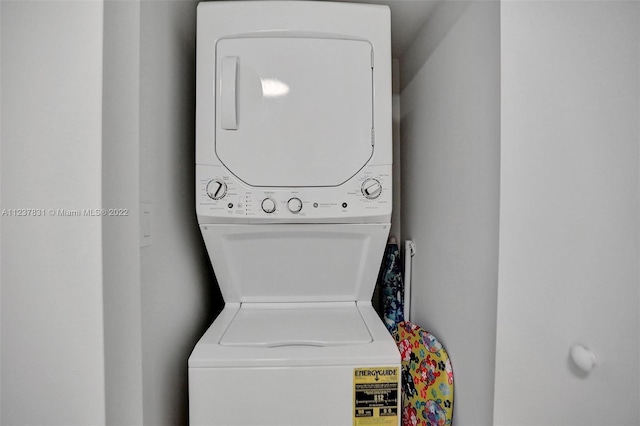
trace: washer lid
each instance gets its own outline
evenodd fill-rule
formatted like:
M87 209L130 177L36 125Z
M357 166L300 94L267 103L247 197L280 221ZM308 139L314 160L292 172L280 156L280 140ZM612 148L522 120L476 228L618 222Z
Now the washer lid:
M251 186L286 187L316 187L340 185L356 174L369 160L373 154L373 75L372 46L368 41L327 38L246 37L219 40L216 45L216 104L215 151L218 158L235 176Z
M370 343L373 339L355 303L291 304L250 304L243 304L234 318L220 339L220 345L237 346L278 347L283 346L327 346Z

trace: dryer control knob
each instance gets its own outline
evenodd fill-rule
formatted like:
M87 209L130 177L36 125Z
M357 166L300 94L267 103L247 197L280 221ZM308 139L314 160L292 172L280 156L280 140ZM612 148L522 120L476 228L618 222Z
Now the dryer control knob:
M261 206L263 211L266 213L273 213L276 209L276 205L275 201L271 198L265 198L262 202Z
M289 209L292 213L299 213L302 209L303 205L302 201L298 198L297 197L293 197L288 201L287 205Z
M213 179L208 182L206 189L207 194L211 199L218 200L224 198L227 192L227 187L226 183L218 179Z
M382 191L382 186L378 180L373 178L367 178L363 183L361 187L362 194L369 199L376 199L381 195Z

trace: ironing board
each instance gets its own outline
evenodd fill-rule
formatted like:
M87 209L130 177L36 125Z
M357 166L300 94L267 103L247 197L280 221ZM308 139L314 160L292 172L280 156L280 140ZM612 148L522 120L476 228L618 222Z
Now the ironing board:
M446 351L440 342L431 334L418 326L407 321L399 323L394 333L394 337L402 358L402 426L448 426L452 424L454 390L452 368L450 360Z

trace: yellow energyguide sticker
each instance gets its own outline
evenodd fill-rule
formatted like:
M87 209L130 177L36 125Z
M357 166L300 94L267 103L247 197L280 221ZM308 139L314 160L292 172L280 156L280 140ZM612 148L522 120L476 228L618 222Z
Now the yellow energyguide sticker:
M399 367L377 367L355 368L353 379L354 388L353 409L353 426L381 425L386 426L397 426L399 422Z

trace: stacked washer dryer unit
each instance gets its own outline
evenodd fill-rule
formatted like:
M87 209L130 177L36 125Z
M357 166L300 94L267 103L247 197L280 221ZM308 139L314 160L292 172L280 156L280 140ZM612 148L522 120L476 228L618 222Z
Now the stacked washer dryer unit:
M400 358L395 345L370 303L390 227L392 170L391 115L390 16L387 6L316 2L231 1L199 3L197 21L197 83L196 206L199 225L226 305L197 345L189 359L190 424L227 425L301 425L398 424Z

